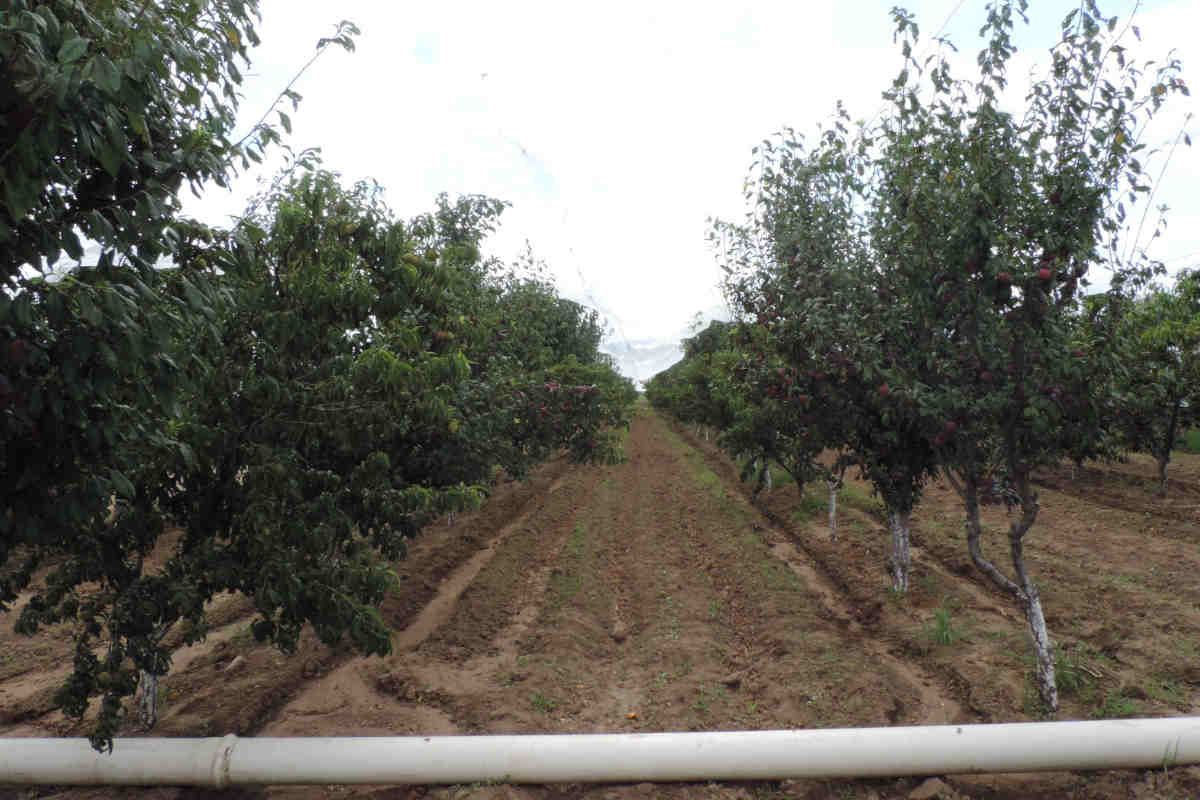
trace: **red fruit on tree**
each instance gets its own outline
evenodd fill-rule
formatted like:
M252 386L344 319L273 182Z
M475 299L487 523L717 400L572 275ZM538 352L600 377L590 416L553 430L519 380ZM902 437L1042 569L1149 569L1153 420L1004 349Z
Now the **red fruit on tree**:
M1051 279L1052 274L1050 270L1046 268L1041 268L1038 273L1038 277L1043 281L1047 281Z
M997 276L997 280L1001 286L1008 286L1011 282L1011 275L1007 272L1000 272Z
M20 339L15 339L9 342L8 349L8 354L9 362L14 366L19 368L23 365L28 355L27 346L24 340Z
M952 421L948 421L945 426L945 435L952 435L956 431L958 426L956 422Z
M985 371L980 374L981 379L985 382L991 382L993 376L990 371Z
M878 388L878 393L882 396L888 396L889 390L886 384L881 384Z

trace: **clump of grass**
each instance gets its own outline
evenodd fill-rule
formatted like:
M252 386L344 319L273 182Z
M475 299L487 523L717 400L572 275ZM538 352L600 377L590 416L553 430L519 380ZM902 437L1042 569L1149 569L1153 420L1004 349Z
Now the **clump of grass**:
M1055 672L1058 688L1063 695L1076 695L1091 685L1092 677L1083 669L1082 654L1076 649L1064 645L1057 648L1055 654Z
M943 600L942 604L934 611L934 619L925 627L925 635L928 640L937 646L949 646L961 638L961 632L953 625L951 603L947 600Z
M1138 713L1138 708L1134 701L1126 697L1118 689L1111 689L1106 692L1100 706L1091 714L1095 718L1101 719L1130 717Z
M552 698L539 692L532 692L530 695L530 703L532 708L539 713L544 714L554 710L558 707L558 702Z

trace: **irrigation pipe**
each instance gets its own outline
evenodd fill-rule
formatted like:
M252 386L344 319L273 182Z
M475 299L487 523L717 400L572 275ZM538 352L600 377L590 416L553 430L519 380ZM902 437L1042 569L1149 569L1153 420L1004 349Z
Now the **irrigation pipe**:
M1200 763L1200 716L1175 718L979 725L797 730L624 734L320 738L116 738L112 754L96 753L85 739L0 739L0 785L184 785L208 787L285 784L444 784L486 781L529 783L756 780L810 777L865 777L1165 767Z

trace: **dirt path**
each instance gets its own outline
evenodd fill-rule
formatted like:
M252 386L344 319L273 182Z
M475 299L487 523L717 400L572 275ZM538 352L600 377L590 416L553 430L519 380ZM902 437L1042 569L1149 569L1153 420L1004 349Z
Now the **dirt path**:
M384 608L396 628L393 654L383 659L357 658L307 642L293 659L245 641L237 620L204 648L176 654L186 668L166 680L169 712L158 734L368 735L765 729L926 724L1033 718L1024 707L1023 622L1002 596L967 578L937 519L949 507L931 506L918 526L914 591L905 599L890 596L881 561L885 540L863 502L849 501L838 543L829 542L822 507L787 486L754 500L742 487L726 457L642 408L627 440L628 463L604 468L549 467L527 487L511 487L475 516L432 531L399 566L410 590ZM939 796L919 779L637 786L275 787L241 796L319 797L556 798L565 797L866 798L1185 797L1200 783L1193 771L1178 770L1164 777L1123 773L947 779ZM953 611L953 646L936 647L928 631L937 608ZM0 732L4 735L43 735L58 730L46 716ZM1188 596L1163 602L1173 624L1183 626ZM189 794L163 789L119 794L177 798ZM98 798L115 794L75 790L59 796Z

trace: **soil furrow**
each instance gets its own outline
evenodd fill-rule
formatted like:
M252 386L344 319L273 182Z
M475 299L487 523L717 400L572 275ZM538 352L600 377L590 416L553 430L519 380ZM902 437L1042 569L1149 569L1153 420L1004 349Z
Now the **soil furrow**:
M915 707L892 708L888 721L909 724L945 724L978 721L974 716L964 713L962 701L968 699L960 681L948 680L943 673L901 657L903 650L900 642L885 637L882 645L871 639L890 629L878 625L887 598L886 590L881 591L877 580L861 581L861 575L849 574L832 558L756 500L752 492L739 480L735 469L724 456L677 427L676 433L681 434L712 467L720 472L726 482L734 486L740 499L753 507L774 534L773 552L803 580L814 588L826 614L850 635L857 638L877 662L916 688L920 704Z
M355 658L306 638L292 660L234 636L197 653L179 652L191 665L165 682L172 695L163 732L346 735L629 732L830 727L1043 719L1032 688L1024 620L1003 594L978 579L966 555L957 498L935 481L913 519L914 561L911 587L906 597L892 595L884 565L887 542L862 482L846 481L838 541L829 541L822 487L802 494L785 484L754 498L725 454L642 407L627 438L628 462L613 467L548 467L531 485L497 493L481 512L430 532L397 567L408 590L387 602L383 612L396 628L394 653L383 659ZM1188 522L1105 508L1069 494L1045 491L1043 512L1026 551L1062 654L1063 718L1200 711L1199 553L1186 540ZM1200 769L1170 771L905 779L591 786L271 787L244 796L500 798L832 798L1100 798L1198 796ZM985 548L1005 554L1003 511L985 511ZM74 790L72 800L105 795Z

